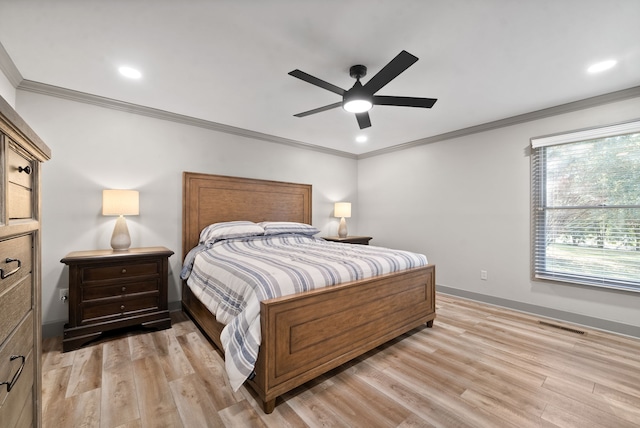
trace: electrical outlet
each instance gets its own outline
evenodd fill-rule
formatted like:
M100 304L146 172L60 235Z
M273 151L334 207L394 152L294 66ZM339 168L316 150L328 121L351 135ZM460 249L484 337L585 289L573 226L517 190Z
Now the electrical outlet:
M488 280L488 272L485 270L481 270L480 275L480 279L485 281Z
M59 292L59 298L61 301L66 303L68 300L69 291L68 288L64 288L66 289L60 289Z

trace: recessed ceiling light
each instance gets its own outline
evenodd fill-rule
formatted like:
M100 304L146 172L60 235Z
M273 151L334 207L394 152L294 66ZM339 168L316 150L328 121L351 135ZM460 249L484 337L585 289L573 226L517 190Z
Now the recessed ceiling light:
M359 143L363 143L367 141L368 139L369 138L365 135L358 135L355 140Z
M133 79L138 79L142 77L142 73L138 70L127 66L123 66L119 68L120 75L121 74L126 77Z
M617 64L617 60L606 60L608 61L604 61L596 63L590 66L587 71L590 73L596 73L604 71L609 69L613 67Z

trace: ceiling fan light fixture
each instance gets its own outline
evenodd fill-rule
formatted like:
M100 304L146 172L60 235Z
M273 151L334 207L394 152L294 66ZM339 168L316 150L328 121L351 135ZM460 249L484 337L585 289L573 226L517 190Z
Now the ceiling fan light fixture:
M345 93L343 99L343 109L351 113L361 113L369 111L373 106L373 98L363 87L358 79L352 88Z
M369 101L365 99L355 99L344 102L343 107L347 112L356 113L361 113L369 111L372 108L373 104Z

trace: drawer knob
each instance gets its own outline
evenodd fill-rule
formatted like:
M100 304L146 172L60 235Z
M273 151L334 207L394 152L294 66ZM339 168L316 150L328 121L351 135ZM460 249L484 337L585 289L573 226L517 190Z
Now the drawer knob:
M31 172L32 171L30 166L28 165L24 168L20 166L18 168L18 172L25 172L26 174L30 174Z
M122 292L125 292L126 291L126 287L124 285L122 288Z
M14 375L11 381L7 382L1 382L0 385L7 385L7 392L10 392L20 376L23 370L25 363L25 356L20 356L14 355L10 357L10 361L14 361L16 359L21 358L21 363L20 367L16 373Z
M121 310L124 310L125 308L124 304L123 306L122 304L120 307Z
M7 258L6 257L5 263L17 262L17 267L11 271L5 273L4 269L0 269L0 279L4 279L16 273L20 270L21 266L21 262L19 259Z
M123 274L125 274L127 272L126 269L127 268L123 268L121 272Z

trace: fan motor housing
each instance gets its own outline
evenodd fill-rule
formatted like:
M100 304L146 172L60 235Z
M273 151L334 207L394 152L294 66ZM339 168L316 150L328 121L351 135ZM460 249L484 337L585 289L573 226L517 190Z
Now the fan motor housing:
M350 75L351 77L359 80L361 78L365 76L366 76L367 70L366 66L362 65L355 65L351 67L350 68Z

